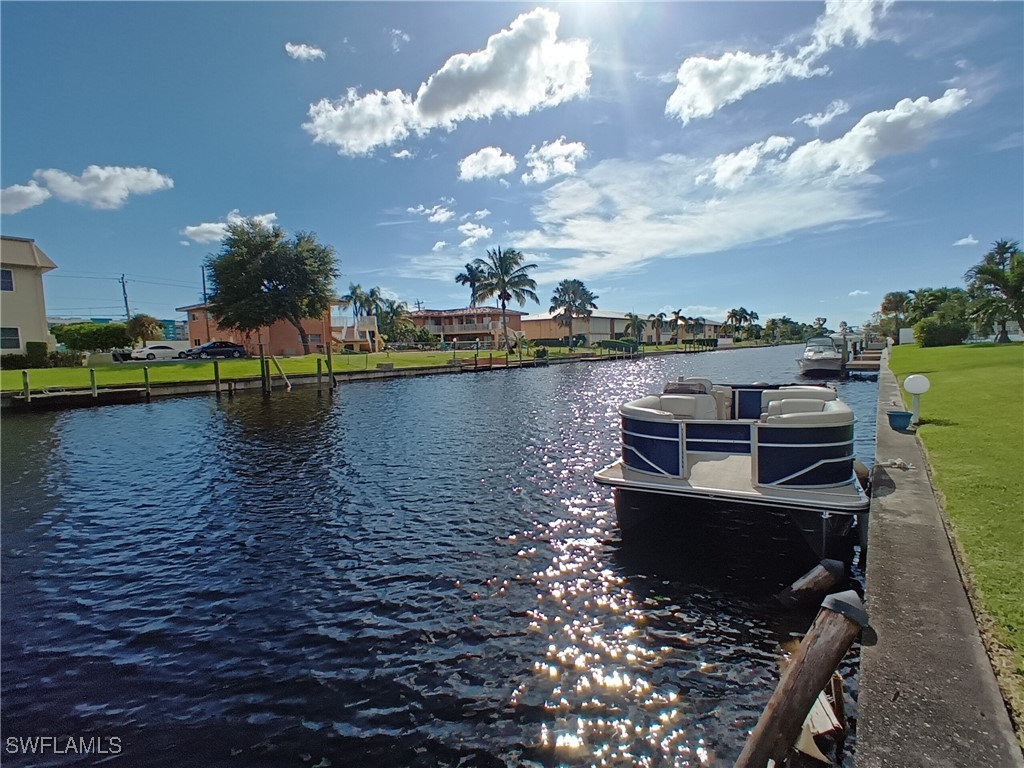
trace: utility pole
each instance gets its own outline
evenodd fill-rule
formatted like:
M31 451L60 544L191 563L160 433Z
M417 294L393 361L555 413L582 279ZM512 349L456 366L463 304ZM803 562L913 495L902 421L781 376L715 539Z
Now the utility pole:
M417 299L414 303L417 309L417 311L421 311L423 307L423 303L421 300Z
M120 283L121 283L124 302L126 316L126 320L131 320L128 297L126 288L126 284L125 275L121 274Z

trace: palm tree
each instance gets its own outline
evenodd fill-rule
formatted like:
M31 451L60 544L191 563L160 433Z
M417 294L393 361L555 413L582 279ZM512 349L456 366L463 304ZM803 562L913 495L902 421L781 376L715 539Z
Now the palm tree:
M161 322L156 318L152 316L144 314L136 314L130 318L126 324L126 330L133 342L139 341L143 342L163 339L164 334Z
M573 349L573 317L589 318L592 314L592 310L597 308L596 301L597 297L579 279L567 279L561 281L556 287L549 311L556 314L555 318L558 324L568 328L569 342L569 351Z
M910 302L910 295L906 292L898 291L886 293L882 301L880 309L882 315L895 315L896 325L896 329L900 328L902 317L905 316Z
M635 313L628 313L626 317L627 321L624 327L624 334L635 336L638 348L641 343L641 338L644 330L647 324L645 320Z
M537 264L523 264L523 254L514 249L501 250L500 246L493 250L487 250L485 259L476 259L471 263L481 271L482 275L476 287L474 298L479 302L497 296L502 315L502 327L505 349L509 348L509 341L507 325L507 303L514 299L523 307L528 299L540 303L535 292L536 283L529 275L529 270L536 268Z
M813 324L816 332L821 332L827 322L827 318L818 316L814 319ZM767 331L768 325L766 322L765 328Z
M975 293L985 293L985 298L979 300L975 313L980 320L988 319L1000 323L1000 330L996 342L1006 343L1010 341L1006 328L1007 318L1013 318L1024 330L1024 257L1018 241L1000 240L993 243L991 250L984 256L982 261L967 271L963 276Z
M369 305L369 294L358 284L350 283L349 288L349 292L340 298L341 305L347 308L352 307L354 317L372 314L366 309Z
M747 334L748 340L751 338L754 331L754 326L759 317L758 313L748 310L744 310L745 314L745 320L747 327Z
M731 326L734 335L736 334L739 328L743 323L746 310L742 308L738 309L730 309L725 318L727 324Z
M682 309L676 309L671 314L672 322L675 327L676 341L677 346L682 342L682 332L681 328L685 327L687 323L687 318L682 313Z
M664 322L667 316L665 312L660 312L656 314L650 314L647 319L650 323L656 334L656 345L660 347L661 343L661 335Z
M462 285L468 285L471 293L470 307L477 307L477 287L480 283L484 273L472 262L465 264L465 272L460 274L455 277L455 281Z
M696 316L689 319L691 326L693 335L693 339L696 343L697 334L700 333L703 335L706 319L702 316Z

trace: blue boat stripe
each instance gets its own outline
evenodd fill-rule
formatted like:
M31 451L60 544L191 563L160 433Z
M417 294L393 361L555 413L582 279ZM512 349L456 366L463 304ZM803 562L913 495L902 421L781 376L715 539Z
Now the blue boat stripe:
M671 437L654 435L623 430L621 434L645 439L665 441L678 442L679 438L677 437Z
M851 454L847 456L826 459L822 459L810 466L804 468L788 476L763 484L771 486L780 485L810 472L823 465L849 461L854 458Z
M853 439L846 441L827 443L818 443L820 442L801 444L803 443L779 443L757 442L759 447L797 448L806 448L835 447L847 445L853 446Z
M624 445L623 447L628 449L643 461L644 463L653 468L656 473L669 477L674 477L675 475L666 471L646 457L646 456L633 446L629 445ZM635 467L634 467L634 469L640 469Z

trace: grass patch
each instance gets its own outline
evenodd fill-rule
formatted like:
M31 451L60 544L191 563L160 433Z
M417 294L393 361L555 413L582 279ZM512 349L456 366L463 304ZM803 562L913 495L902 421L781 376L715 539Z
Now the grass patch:
M921 398L919 435L925 445L937 487L944 498L944 508L955 529L982 606L992 619L991 634L1010 651L1012 667L1010 679L1000 678L1014 689L1007 692L1015 709L1024 714L1024 474L1020 465L1024 451L1024 344L994 344L931 348L903 345L894 348L889 366L900 381L913 372L927 375L932 387ZM908 406L911 397L903 393Z
M143 362L139 361L96 366L97 386L141 385L144 381L143 367L149 366L151 383L212 381L214 377L212 361L175 361ZM391 363L397 368L450 365L452 352L402 351L385 353L334 355L332 361L335 373L375 370L378 363ZM86 388L90 386L89 368L48 368L30 370L30 384L33 390L51 387ZM238 360L220 360L220 372L222 380L241 379L259 376L259 360L247 358ZM317 355L277 358L286 374L303 375L315 375L317 368ZM0 389L7 391L22 389L22 375L20 370L0 370ZM472 358L473 352L458 351L457 359ZM272 373L277 376L277 370L271 362ZM489 353L483 352L480 356L485 360Z

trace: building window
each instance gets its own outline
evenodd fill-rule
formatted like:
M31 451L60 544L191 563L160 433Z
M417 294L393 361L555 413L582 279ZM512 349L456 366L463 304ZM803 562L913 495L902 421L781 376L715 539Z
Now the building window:
M197 313L191 313L191 320L194 321L198 321L199 318Z
M307 339L308 343L313 344L318 344L322 343L322 335L318 333L311 333L307 335Z
M195 347L201 346L202 342L199 338L195 338L194 340L193 338L193 346L197 346Z
M0 269L0 290L5 291L14 291L14 286L13 271L10 269Z
M21 345L19 328L15 327L2 327L0 330L0 349L20 349Z

